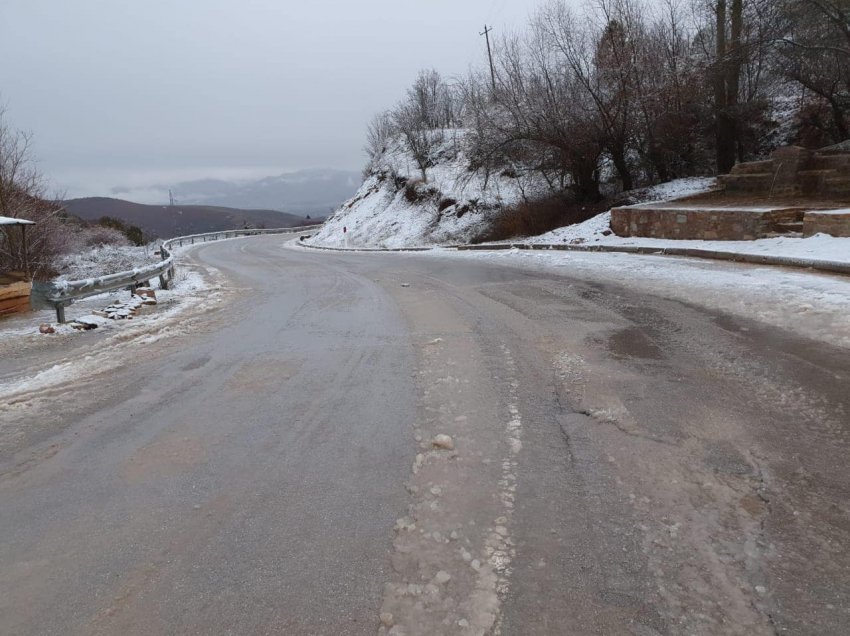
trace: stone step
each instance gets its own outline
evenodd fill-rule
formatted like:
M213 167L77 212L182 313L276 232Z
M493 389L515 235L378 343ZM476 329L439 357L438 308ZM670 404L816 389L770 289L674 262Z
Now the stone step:
M801 194L808 195L814 194L823 190L827 179L838 176L837 170L833 169L811 169L807 170L802 170L797 173L797 181L800 186L799 191Z
M803 220L798 222L792 222L776 223L773 227L776 233L780 234L797 233L801 233L803 230Z
M841 171L850 170L850 154L836 154L828 155L818 154L813 157L810 162L811 169L833 169Z
M774 177L773 173L749 173L745 174L731 174L718 176L718 183L728 192L757 192L768 191L774 183Z
M826 194L834 196L845 195L843 196L850 195L850 178L842 176L837 176L839 177L826 178L823 184L823 189Z
M810 236L820 233L826 234L837 237L850 237L850 209L840 209L838 210L814 210L806 213L804 219L804 228L803 232L804 236Z
M768 174L772 174L776 168L774 160L770 159L768 160L740 163L736 164L732 169L730 175Z

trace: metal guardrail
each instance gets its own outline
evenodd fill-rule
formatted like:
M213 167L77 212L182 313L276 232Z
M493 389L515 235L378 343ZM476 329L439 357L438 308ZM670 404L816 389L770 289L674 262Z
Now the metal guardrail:
M148 283L151 278L159 277L161 289L167 289L174 275L175 260L172 251L175 246L192 245L201 242L209 242L229 238L270 234L283 234L300 232L310 229L316 229L317 225L288 228L231 230L175 237L164 242L160 245L161 262L130 270L95 278L44 284L33 284L33 294L40 297L55 308L58 322L65 323L65 307L71 305L75 300L119 289L128 288L134 289Z

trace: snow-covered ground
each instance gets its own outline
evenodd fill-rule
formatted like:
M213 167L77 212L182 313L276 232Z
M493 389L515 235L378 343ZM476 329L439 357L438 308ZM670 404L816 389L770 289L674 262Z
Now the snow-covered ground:
M131 293L125 289L103 293L78 300L66 308L67 324L57 324L55 309L43 309L7 317L0 321L0 339L32 335L39 338L59 338L80 332L70 324L79 317L97 323L99 330L126 330L143 322L150 325L169 319L178 312L195 304L209 294L214 294L220 285L218 272L210 268L203 272L193 266L181 264L176 269L173 284L168 290L160 290L158 279L151 280L157 299L157 305L146 307L134 318L127 320L114 320L91 314L115 303L125 303L131 299ZM43 324L50 325L56 332L51 334L40 334L39 327Z
M25 399L34 392L79 378L104 373L128 363L144 346L191 330L193 317L204 314L223 300L225 293L220 273L215 269L182 262L177 266L173 287L168 290L156 289L158 305L145 307L133 320L112 320L90 314L94 310L101 309L116 301L127 301L131 295L127 291L111 292L80 300L65 310L69 320L83 316L97 321L98 327L92 332L76 330L68 324L56 325L54 310L43 310L9 318L0 322L0 356L27 354L26 366L0 380L0 400L9 403ZM67 354L63 345L70 345L92 333L102 337L95 347L71 348ZM41 323L51 323L56 333L43 334L38 331Z
M743 241L670 240L636 237L620 237L610 233L610 212L606 212L583 223L558 229L540 236L513 241L513 243L544 244L604 245L613 246L641 246L660 249L671 248L692 248L715 251L754 255L766 255L850 263L850 238L833 237L821 234L806 238L784 237Z
M627 198L633 203L641 203L676 199L695 195L707 192L715 188L717 180L713 177L686 177L655 185L630 191Z

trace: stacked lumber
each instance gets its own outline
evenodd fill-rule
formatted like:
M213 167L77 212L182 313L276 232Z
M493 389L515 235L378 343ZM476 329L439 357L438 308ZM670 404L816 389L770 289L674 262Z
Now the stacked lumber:
M30 311L30 298L32 283L22 274L14 273L0 273L0 317L14 313Z

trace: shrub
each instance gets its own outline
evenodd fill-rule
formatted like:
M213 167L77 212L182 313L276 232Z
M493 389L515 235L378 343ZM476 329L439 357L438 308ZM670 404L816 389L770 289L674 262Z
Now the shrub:
M438 207L438 212L442 212L446 209L456 204L458 202L454 199L450 198L444 198L439 201Z
M610 208L610 202L603 202L594 204L577 202L561 194L546 198L522 203L516 206L504 208L492 219L489 227L473 238L472 243L496 241L542 234L557 228L583 222Z
M420 203L438 197L439 193L435 188L428 186L421 180L416 179L414 180L409 180L404 187L404 198L410 203Z
M122 220L114 217L104 216L97 221L97 225L107 228L114 229L124 236L128 241L137 246L145 245L148 241L144 233L139 227L128 224Z

